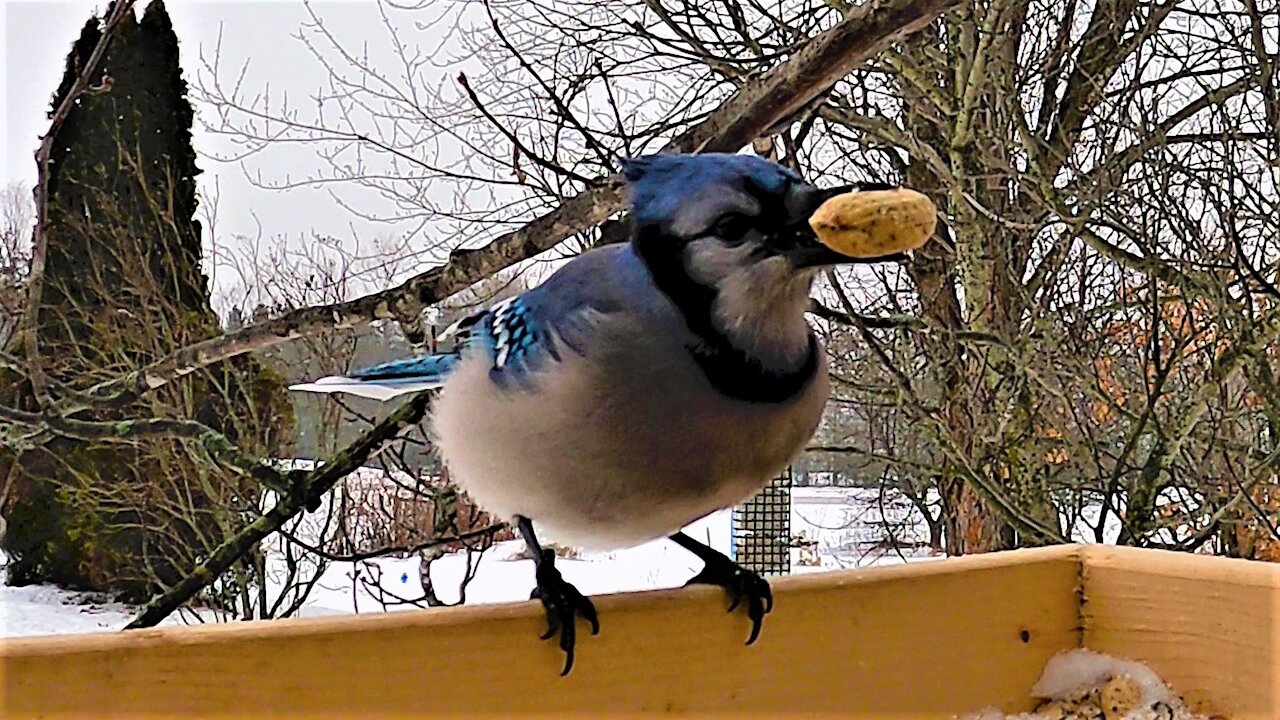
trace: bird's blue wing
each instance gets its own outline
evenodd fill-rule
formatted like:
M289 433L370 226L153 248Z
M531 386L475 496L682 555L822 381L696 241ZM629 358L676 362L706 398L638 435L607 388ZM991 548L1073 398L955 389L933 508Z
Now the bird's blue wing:
M441 382L455 366L459 358L456 353L448 353L407 358L383 363L353 372L348 377L363 381L370 381L415 378L425 381Z
M360 369L343 376L329 376L310 382L290 386L290 390L321 393L344 393L381 400L385 400L401 395L425 391L439 387L460 361L460 354L470 341L471 327L485 318L489 313L482 311L464 318L447 331L455 335L455 348L450 352L404 358Z
M559 269L542 284L515 297L496 303L476 321L468 324L467 352L484 352L490 364L490 378L504 388L513 382L522 387L532 387L538 372L562 360L566 353L584 354L598 325L617 313L634 310L637 303L635 288L650 282L643 265L627 245L612 245L583 253Z
M454 348L451 352L399 359L360 369L343 376L323 378L314 382L291 386L295 390L329 393L340 392L381 399L440 387L465 356L478 352L490 365L490 379L501 387L516 386L526 388L532 387L532 373L547 363L560 360L554 318L540 316L536 308L547 306L535 297L521 296L503 301L472 317L467 317L456 331ZM564 322L565 327L575 327L573 322Z
M582 353L597 319L626 305L618 288L643 274L637 261L617 245L582 254L556 272L545 283L520 295L502 301L455 324L447 332L457 340L453 352L408 358L361 369L343 377L327 378L292 388L315 392L344 392L382 398L438 387L462 361L478 354L490 364L490 379L501 387L533 388L537 371L561 360L565 352Z
M538 312L540 305L536 294L527 294L506 300L492 307L487 315L472 330L471 343L486 351L491 361L491 376L496 382L503 383L509 378L519 378L542 366L547 360L560 360L554 326L556 318Z

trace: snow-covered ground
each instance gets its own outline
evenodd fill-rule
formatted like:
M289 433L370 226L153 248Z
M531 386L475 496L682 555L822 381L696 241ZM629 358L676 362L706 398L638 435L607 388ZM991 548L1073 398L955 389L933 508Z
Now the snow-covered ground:
M804 558L795 550L792 554L792 572L805 572L906 562L932 557L928 547L929 533L921 513L904 497L891 491L872 488L813 487L792 489L791 531L793 535L817 541L816 551L820 566L806 566Z
M108 603L101 604L90 602L80 594L45 585L14 587L0 584L0 635L13 636L95 632L121 628L130 620L129 607Z
M794 488L791 532L818 543L808 552L792 549L792 572L813 572L876 564L897 563L929 557L923 542L929 537L918 513L902 500L883 497L878 491L841 488ZM299 612L301 617L416 608L413 604L394 604L394 599L422 599L419 558L386 558L360 563L331 563ZM564 576L586 594L595 594L678 587L698 570L700 561L665 539L626 550L559 559L556 564ZM21 636L117 630L132 617L132 607L95 601L83 595L44 585L18 588L0 585L0 636ZM521 542L501 542L482 554L457 553L438 558L431 566L430 578L440 601L458 603L462 581L471 562L475 574L466 585L466 605L527 600L533 584L533 562L520 558ZM732 537L730 512L714 515L686 529L691 536L728 553ZM907 548L895 549L885 545L891 527L893 537ZM169 618L168 623L200 621L189 614Z

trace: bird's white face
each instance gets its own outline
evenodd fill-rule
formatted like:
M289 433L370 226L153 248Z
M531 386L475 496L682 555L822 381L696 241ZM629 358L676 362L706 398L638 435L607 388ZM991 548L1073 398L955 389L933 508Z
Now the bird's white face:
M712 284L736 271L760 264L777 272L788 271L808 275L807 269L823 265L832 265L849 260L828 250L819 243L808 222L810 216L829 194L791 176L779 174L766 183L749 175L720 177L691 183L687 186L671 183L677 198L650 228L666 238L667 251L682 254L681 263L698 282ZM780 257L785 263L772 262Z
M686 268L695 281L715 289L716 294L712 309L714 324L733 344L768 366L789 367L799 363L807 350L809 329L804 316L816 270L811 268L797 268L784 255L763 253L759 241L748 241L732 246L715 237L703 237L686 245Z
M807 221L826 195L784 168L758 160L729 167L691 167L701 173L681 179L671 172L645 176L638 194L649 197L642 242L653 261L691 290L687 295L700 298L711 330L766 367L789 368L801 365L810 349L809 329L803 316L817 267L809 261L824 253Z
M691 330L710 354L727 359L737 368L761 368L774 377L799 377L811 363L815 345L804 317L812 282L819 268L855 261L821 244L808 220L825 200L847 189L823 190L807 183L791 169L759 158L736 155L658 156L630 160L623 166L631 199L632 243L660 290L676 305Z

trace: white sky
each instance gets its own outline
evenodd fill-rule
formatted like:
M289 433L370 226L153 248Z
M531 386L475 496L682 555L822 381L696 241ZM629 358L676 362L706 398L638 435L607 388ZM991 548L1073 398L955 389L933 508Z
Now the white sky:
M322 87L327 75L295 35L308 17L301 0L220 2L168 0L167 4L180 42L185 76L192 85L201 67L201 55L211 59L221 37L222 76L232 78L247 61L244 87L254 93L269 87L276 98L284 91L301 103ZM0 0L0 36L3 40L0 103L4 142L0 147L0 182L34 183L33 153L45 128L50 97L62 73L66 55L87 17L106 8L106 0L75 0L40 2ZM225 141L202 131L198 120L194 132L202 170L200 181L205 193L216 183L219 195L217 236L222 243L239 236L288 236L295 242L305 241L311 230L348 240L357 236L366 239L395 232L393 228L362 221L340 207L325 191L305 187L284 192L259 189L246 180L245 172L261 172L266 179L307 177L319 163L308 148L270 152L243 165L220 162L210 156L225 155L230 148ZM357 48L363 42L380 43L386 35L380 27L376 4L367 1L322 1L311 4L335 33ZM435 39L419 36L424 44Z

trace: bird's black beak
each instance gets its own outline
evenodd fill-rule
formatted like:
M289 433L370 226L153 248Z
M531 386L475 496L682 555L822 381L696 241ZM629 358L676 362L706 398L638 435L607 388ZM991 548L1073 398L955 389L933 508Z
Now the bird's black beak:
M867 182L828 188L819 188L808 185L795 185L789 191L786 203L789 216L800 220L793 225L795 235L791 240L792 244L784 254L796 269L834 266L842 264L866 264L903 261L907 259L905 252L870 258L854 258L835 251L820 242L807 221L826 200L853 191L890 190L896 187L888 184Z

